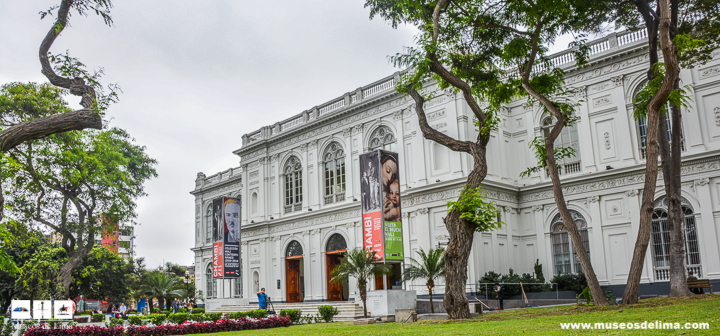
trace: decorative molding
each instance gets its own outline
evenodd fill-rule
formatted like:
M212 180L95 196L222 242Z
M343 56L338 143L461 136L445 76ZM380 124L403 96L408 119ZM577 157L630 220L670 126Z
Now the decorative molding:
M627 197L634 197L638 196L639 192L637 189L632 189L625 192Z
M709 178L702 178L694 181L694 184L697 186L704 186L709 184Z
M610 78L614 85L617 86L622 86L623 84L624 73L620 75L616 76Z
M320 229L312 229L311 231L310 229L310 234L315 235L319 234L320 233Z
M715 118L715 124L720 127L720 107L715 107L713 110L713 111Z
M610 87L610 83L606 81L590 86L590 91L596 92L601 91L609 87Z
M583 72L567 76L565 80L566 84L574 84L604 75L617 72L622 69L640 64L645 65L650 57L645 50L639 55L636 54L608 65L604 65L590 66L583 68Z
M304 231L300 234L302 234L302 236L309 236L311 232L309 231Z
M428 208L421 208L417 210L417 213L424 215L428 213Z
M593 107L597 107L601 106L608 105L612 104L612 99L610 95L609 95L593 99Z
M604 138L605 148L608 150L612 149L611 148L610 136L609 132L605 132L604 134Z
M447 123L446 122L442 122L432 126L435 129L439 129L447 127Z
M242 230L242 237L252 237L267 234L286 233L293 230L300 229L316 225L356 218L360 218L361 214L359 210L354 210L329 214L308 219L295 221L289 223L269 224L265 227L252 229L247 231Z
M594 195L594 196L589 197L586 199L587 203L594 203L599 202L599 197L598 195Z
M401 202L402 207L406 207L419 204L423 204L435 201L443 201L458 198L462 188L457 187L455 188L450 188L442 190L438 190L404 197ZM485 193L488 198L499 201L506 201L515 203L519 202L517 196L504 192L485 189Z
M343 130L343 135L344 137L348 137L352 135L352 128L348 128Z
M534 205L533 207L533 211L535 212L539 212L543 211L544 206L542 205Z
M258 177L259 173L259 171L255 170L257 171L253 171L249 173L249 177L251 178L255 178Z
M431 121L432 120L440 119L445 117L446 113L444 109L441 110L433 112L427 114L427 119Z
M703 79L720 75L720 66L716 66L708 68L699 71L699 75L700 79Z

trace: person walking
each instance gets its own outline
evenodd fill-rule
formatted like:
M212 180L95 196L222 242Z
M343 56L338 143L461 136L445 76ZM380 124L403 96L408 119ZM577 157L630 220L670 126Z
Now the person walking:
M171 306L173 310L173 313L178 313L178 311L180 307L180 303L178 299L176 298L175 298Z
M122 302L120 307L119 309L122 319L125 320L128 318L126 316L127 308L124 302Z
M263 310L267 310L267 296L265 292L265 288L261 288L261 292L257 292L259 303L259 309Z
M193 303L191 299L188 303L188 308L189 314L192 314L193 307Z
M504 292L502 286L497 282L496 282L494 288L495 286L495 290L498 300L499 308L500 310L504 310L503 302L504 298Z

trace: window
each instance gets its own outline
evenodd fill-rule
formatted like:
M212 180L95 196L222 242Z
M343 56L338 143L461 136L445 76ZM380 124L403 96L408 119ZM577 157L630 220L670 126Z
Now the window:
M302 204L302 166L299 160L295 157L291 157L287 162L284 169L285 189L285 213L288 213L301 210Z
M206 298L212 298L215 293L214 291L216 284L212 274L212 266L211 264L207 266L206 275Z
M329 204L342 201L345 199L345 157L343 149L336 143L332 143L326 150L323 156L324 166L325 194L325 204Z
M294 240L288 245L288 246L286 250L286 257L301 256L303 255L303 251L302 247L298 241Z
M211 204L207 209L205 222L206 224L206 243L210 243L212 239L212 206Z
M655 279L659 281L665 281L669 280L669 269L670 241L669 230L667 224L668 210L667 198L664 196L655 202L655 207L652 220L652 241L653 263ZM684 198L681 198L681 205L685 218L685 230L686 256L687 270L692 272L698 277L702 277L702 272L694 211L688 201Z
M326 252L340 251L345 250L347 249L347 245L345 240L343 236L339 233L335 233L329 238L327 243L326 246Z
M572 242L567 231L560 215L558 213L553 219L551 223L551 236L553 260L556 275L581 272L582 268L578 259L576 253L572 247ZM579 231L583 245L589 257L590 256L589 241L586 221L582 215L576 211L570 210L571 216Z
M242 277L240 277L238 278L233 280L234 282L234 296L237 297L241 297L242 295Z
M391 130L386 126L380 126L373 132L370 138L369 146L371 150L379 149L383 149L389 151L395 151L395 146L396 140Z
M647 137L647 120L645 116L641 116L637 118L637 120L639 141L641 158L645 159L646 155ZM672 126L670 120L665 119L667 120L667 125L668 139L671 139L672 135ZM647 82L646 80L643 84L639 85L634 93L633 97L637 97L638 93L646 86ZM681 133L681 150L685 152L684 135ZM669 102L666 106L666 111L672 111ZM661 118L666 116L661 115Z
M576 125L564 126L560 134L556 139L554 143L554 147L572 147L575 151L574 157L564 158L556 161L559 174L568 174L581 172L580 154L579 139ZM556 124L556 119L553 117L546 117L542 123L543 136L546 138L548 137L552 128Z

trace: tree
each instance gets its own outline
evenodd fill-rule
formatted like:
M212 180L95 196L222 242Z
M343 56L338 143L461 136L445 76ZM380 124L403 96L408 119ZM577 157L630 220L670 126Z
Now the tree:
M21 269L30 258L38 252L40 248L47 245L46 240L40 232L29 227L23 223L9 220L0 225L7 227L7 232L12 238L12 243L8 245L3 245L2 250L4 254L5 252L17 268ZM0 311L6 311L10 304L12 299L17 297L23 292L22 283L18 283L19 272L14 272L6 270L0 270Z
M486 2L481 0L430 1L422 0L366 0L365 7L370 7L370 17L379 16L391 22L394 29L401 23L409 24L418 28L417 45L391 58L395 66L410 68L396 86L397 92L409 94L415 102L414 107L423 137L455 151L470 154L474 162L463 191L456 202L469 204L482 200L483 194L479 193L479 188L488 173L486 153L491 131L497 128L500 105L510 101L515 93L500 83L501 71L493 65L493 60L506 32L472 26L474 18ZM450 319L470 318L470 314L466 292L467 268L474 232L494 229L495 225L482 222L474 222L476 210L465 213L459 208L450 209L445 221L449 236L449 242L444 254L446 265L446 289L443 303ZM449 94L459 91L473 114L478 133L475 140L456 139L437 130L428 124L423 106L426 100L433 98L434 93L422 89L423 83L436 82L441 90L449 89ZM473 200L466 200L465 196L473 196ZM481 104L481 97L486 101Z
M83 261L82 265L73 271L73 283L70 289L70 297L74 297L83 295L89 298L104 299L109 299L112 301L123 300L129 297L130 291L128 281L130 276L133 272L133 263L131 259L128 263L121 257L104 247L96 245Z
M647 112L648 125L646 163L646 178L643 194L639 232L623 301L628 304L637 303L639 286L645 254L649 243L657 172L657 156L659 151L662 161L663 176L669 207L667 224L670 232L670 279L671 285L670 296L686 296L691 295L687 288L686 281L684 218L680 202L681 131L672 131L672 142L667 136L667 115L671 116L672 130L681 130L682 116L679 107L684 106L687 93L686 89L679 87L679 77L672 74L678 66L692 67L707 62L711 57L711 52L720 47L720 8L716 0L673 0L669 2L641 0L627 1L616 0L614 5L617 19L617 23L634 29L643 25L648 34L649 64L647 75L647 85L636 99L636 117L644 117ZM665 57L666 51L662 50L664 63L659 62L658 47L662 45L662 29L668 29L668 47L674 46L674 57L669 59ZM650 124L652 116L649 109L654 98L656 103L661 105L657 123ZM665 81L674 77L670 93L666 94ZM662 70L662 64L673 69L669 74ZM671 111L666 110L668 100L672 107ZM651 155L651 147L658 150ZM667 16L663 22L663 15Z
M391 268L388 264L376 262L378 259L375 251L359 249L354 249L346 253L337 267L332 270L331 275L331 282L336 283L340 283L346 280L350 277L356 278L358 282L358 286L360 293L360 297L363 303L363 307L364 317L367 317L367 309L366 305L367 293L367 286L368 280L375 276L387 275L391 273Z
M115 100L117 87L113 86L109 87L111 93L104 95L103 87L97 80L102 71L91 74L84 70L84 66L77 59L49 54L49 51L55 40L67 26L71 10L75 10L79 15L86 16L88 12L93 12L102 17L106 25L112 25L112 19L109 13L113 3L109 0L63 0L59 6L53 6L49 10L40 12L42 18L51 15L57 9L56 20L41 43L39 50L39 57L43 75L47 77L51 84L66 90L70 94L82 97L80 103L83 108L75 111L69 111L65 109L43 111L34 118L28 119L22 119L10 124L5 123L0 135L0 151L6 152L26 141L45 137L49 135L73 130L94 129L102 129L102 118L107 101ZM55 63L57 67L52 67L51 62Z
M417 252L421 259L421 263L412 258L408 258L411 264L408 268L405 269L404 276L405 280L427 279L426 284L429 291L429 298L431 310L431 313L434 313L433 296L433 289L435 285L435 280L444 277L445 273L445 262L443 256L444 249L430 249L426 255L425 251L421 248Z
M135 199L145 195L143 183L148 179L157 176L154 167L156 161L145 154L145 147L136 145L124 130L113 128L105 130L80 132L73 131L51 135L45 138L26 142L2 154L0 165L7 168L2 177L2 184L12 217L22 221L39 223L56 232L62 237L60 243L70 258L62 266L58 275L58 296L68 296L73 270L81 265L83 260L93 248L96 236L105 230L111 229L121 222L130 224L135 217ZM44 86L14 84L3 88L9 91L16 88L25 90L26 95L10 95L14 100L37 96L44 91ZM57 102L59 96L51 96L48 100L55 100L52 104L63 105L63 101Z
M177 276L161 271L150 271L145 277L142 288L145 293L150 299L154 298L158 298L158 307L161 311L165 305L165 300L168 299L178 298L182 297L184 290L182 288ZM152 304L149 305L152 312Z

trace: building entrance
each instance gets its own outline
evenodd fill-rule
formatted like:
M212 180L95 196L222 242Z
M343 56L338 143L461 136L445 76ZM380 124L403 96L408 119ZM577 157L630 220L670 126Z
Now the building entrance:
M288 246L286 251L285 264L286 288L286 302L301 302L304 298L303 287L304 271L303 262L303 253L301 245L296 241L292 241Z

